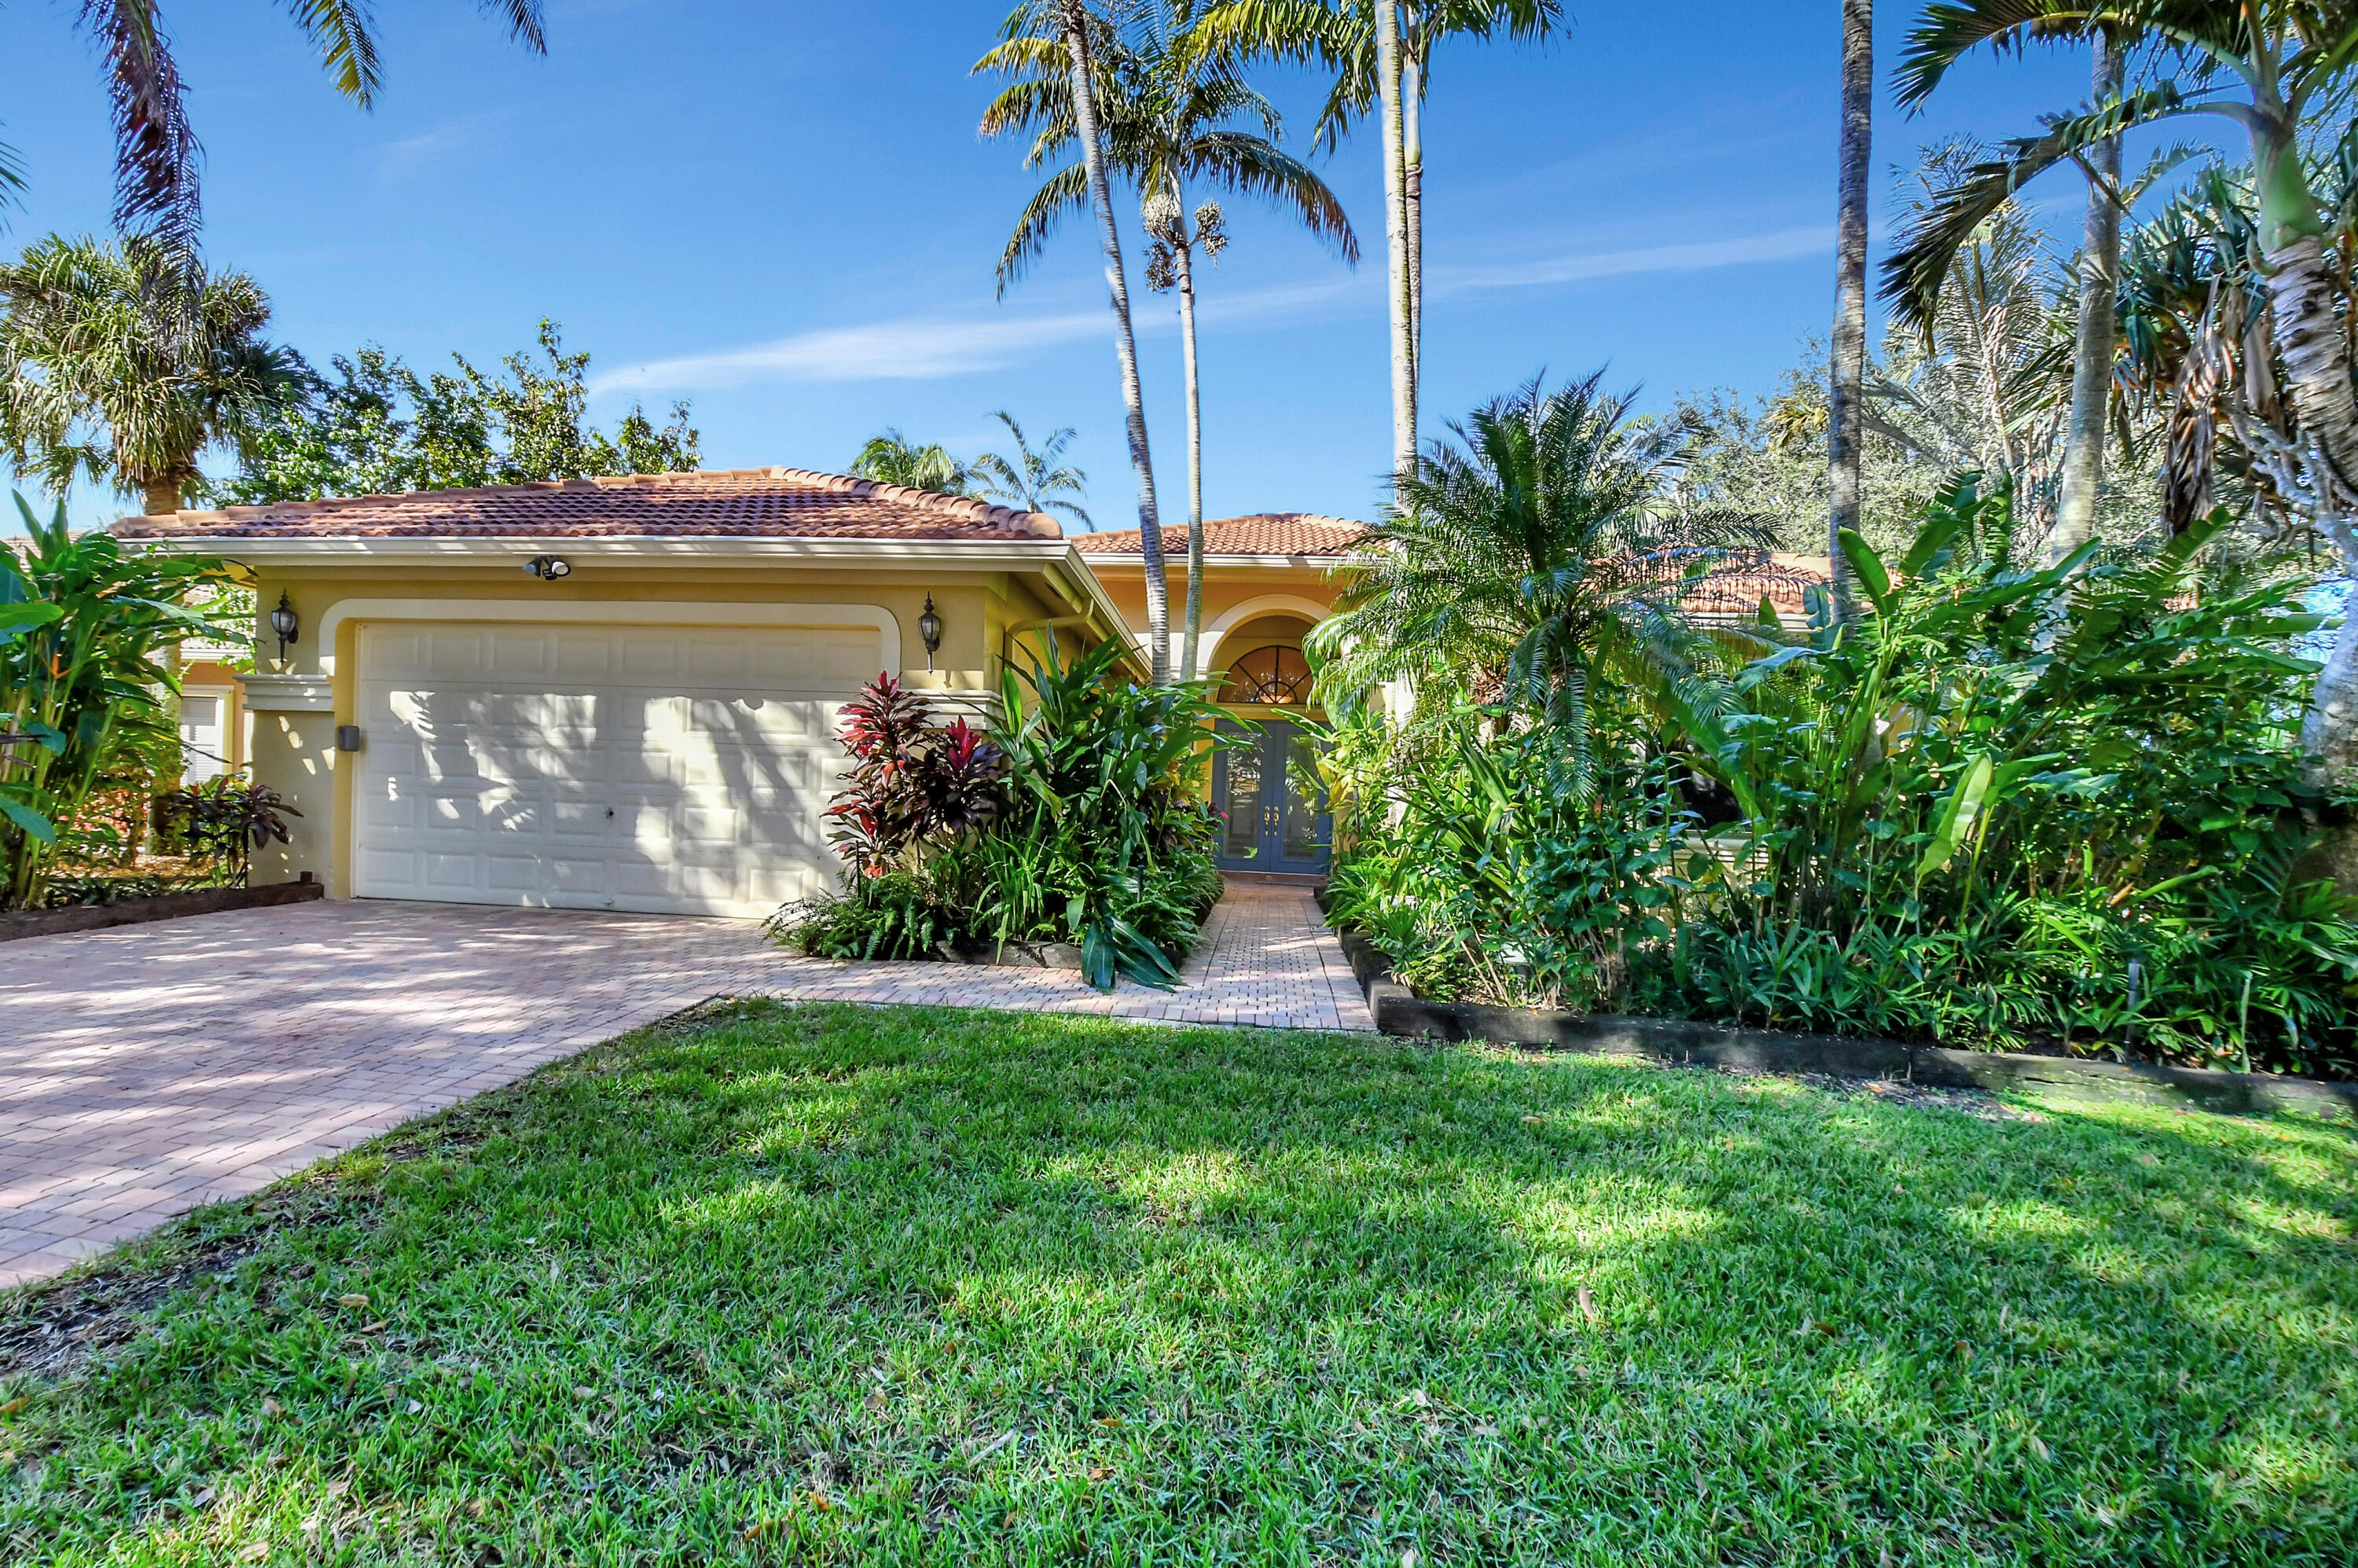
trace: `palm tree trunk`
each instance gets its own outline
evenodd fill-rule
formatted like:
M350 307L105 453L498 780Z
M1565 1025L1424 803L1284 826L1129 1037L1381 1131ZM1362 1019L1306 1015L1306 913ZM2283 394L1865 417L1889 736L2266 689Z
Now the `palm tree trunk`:
M2280 120L2254 127L2252 138L2259 199L2259 233L2275 346L2283 363L2285 389L2321 471L2313 476L2319 526L2335 545L2347 573L2358 580L2358 536L2352 524L2358 509L2358 387L2354 387L2349 346L2335 311L2336 290L2320 236L2323 227L2321 206L2308 181L2294 127ZM2347 617L2331 654L2315 680L2301 734L2303 750L2316 758L2314 777L2321 784L2340 786L2358 781L2358 616ZM2358 866L2358 824L2342 830L2343 860Z
M1839 536L1844 529L1856 530L1862 519L1861 470L1863 377L1865 361L1866 239L1873 74L1872 0L1843 0L1843 58L1841 122L1838 158L1837 304L1832 341L1828 437L1831 490L1828 537L1830 584L1836 618L1849 620L1853 590Z
M152 516L167 514L178 511L180 504L180 489L177 482L164 480L150 480L142 484L143 504L146 514Z
M1414 362L1411 330L1400 23L1397 0L1376 0L1377 69L1384 160L1389 298L1395 471L1406 474L1415 467L1417 449Z
M2304 234L2266 255L2275 342L2285 367L2286 386L2304 433L2313 440L2329 470L2315 486L2320 525L2341 555L2345 574L2358 582L2358 535L2352 531L2352 502L2358 494L2358 406L2345 340L2334 314L2332 285L2319 238ZM2300 734L2303 751L2316 758L2315 783L2342 787L2358 781L2358 593L2353 591L2332 651L2316 678ZM2358 849L2342 857L2358 866Z
M1421 64L1412 53L1404 65L1401 96L1403 129L1403 201L1407 262L1406 296L1412 412L1421 394L1422 303L1421 97L1422 92Z
M1202 611L1204 535L1201 476L1201 427L1196 325L1192 279L1192 244L1173 246L1183 335L1183 358L1185 386L1188 454L1189 525L1187 546L1187 577L1180 677L1183 684L1196 679ZM1183 201L1181 223L1186 222Z
M2091 173L2081 265L2075 357L2057 519L2047 546L2050 563L2061 561L2094 536L2115 345L2115 297L2120 254L2119 189L2123 144L2117 135L2091 149L2087 158ZM2093 95L2099 104L2118 96L2124 79L2123 53L2108 33L2097 35L2093 77Z
M1138 483L1141 550L1145 564L1149 652L1153 685L1170 683L1170 631L1167 580L1124 266L1098 125L1087 33L1088 17L1083 0L1062 0L1059 10L1071 71L1076 128L1083 151L1088 188L1099 222L1125 405L1129 450Z

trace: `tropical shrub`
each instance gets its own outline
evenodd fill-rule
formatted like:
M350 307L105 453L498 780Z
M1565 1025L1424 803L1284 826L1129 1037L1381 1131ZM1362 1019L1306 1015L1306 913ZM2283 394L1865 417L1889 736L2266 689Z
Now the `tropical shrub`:
M1214 820L1199 795L1217 709L1197 688L1150 688L1115 679L1120 648L1109 643L1067 665L1052 647L1042 664L1005 676L1001 724L986 738L963 724L931 728L923 703L883 676L846 708L843 735L854 764L828 813L838 825L831 838L854 872L843 892L783 910L772 926L781 937L817 956L867 958L924 957L949 945L1062 942L1078 945L1089 983L1108 989L1118 975L1167 988L1221 888L1212 856Z
M192 858L220 863L239 886L248 881L251 854L273 841L287 843L291 835L285 817L302 816L276 791L240 773L226 773L157 795L153 814L159 829L182 840Z
M1593 799L1572 805L1555 784L1570 743L1531 709L1457 710L1445 725L1460 753L1442 778L1429 764L1357 792L1398 808L1363 816L1335 883L1336 913L1365 926L1410 979L1433 991L1999 1048L2093 1052L2210 1065L2345 1074L2358 1063L2349 1013L2358 992L2358 925L2350 903L2297 869L2318 827L2340 809L2306 783L2295 731L2310 663L2296 648L2322 621L2300 609L2290 582L2203 581L2199 561L2227 519L2214 513L2154 552L2040 564L2016 545L2011 493L1963 476L1942 490L1897 562L1844 538L1865 603L1854 622L1837 625L1819 602L1805 627L1758 626L1779 647L1730 671L1716 696L1664 719L1636 701L1598 704L1590 746L1602 762ZM1485 752L1480 726L1505 732Z
M234 635L182 601L227 576L220 561L129 550L105 532L70 533L62 503L45 523L19 495L16 500L28 536L22 550L0 545L0 907L37 907L62 832L72 835L96 787L129 748L170 730L159 694L173 689L165 654L184 639Z
M1691 456L1691 432L1632 418L1632 396L1604 394L1600 373L1548 392L1536 381L1476 410L1396 482L1394 505L1343 573L1333 615L1312 633L1312 652L1329 661L1321 689L1342 694L1403 678L1431 685L1437 669L1518 710L1529 709L1562 738L1572 786L1588 788L1590 694L1615 687L1638 694L1667 714L1688 703L1712 643L1678 611L1681 602L1737 574L1755 583L1771 572L1758 521L1733 507L1673 505L1672 481Z
M944 730L934 727L925 702L885 672L843 709L840 735L854 764L826 814L834 825L828 838L857 877L874 878L909 860L922 844L967 832L996 816L1003 794L1004 754L998 746L979 736L961 718Z

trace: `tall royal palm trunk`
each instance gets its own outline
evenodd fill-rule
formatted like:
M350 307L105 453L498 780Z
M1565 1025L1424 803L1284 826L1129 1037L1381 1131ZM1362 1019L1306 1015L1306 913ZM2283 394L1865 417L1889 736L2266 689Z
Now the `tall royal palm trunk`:
M1153 684L1167 685L1170 679L1170 634L1167 579L1124 266L1098 124L1087 31L1088 18L1084 0L1061 0L1058 11L1070 67L1076 135L1082 147L1087 184L1099 223L1125 404L1129 449L1138 485L1141 550L1145 564L1149 650Z
M1413 470L1417 452L1415 375L1412 341L1401 82L1401 40L1397 0L1376 0L1377 69L1385 182L1389 301L1395 471L1404 473Z
M2120 260L2120 185L2123 141L2115 135L2089 151L2086 159L2091 173L2081 262L2074 365L2057 519L2049 542L2048 559L2060 563L2095 535L2115 341L2115 298ZM2123 52L2108 34L2097 35L2092 92L2098 103L2118 97L2124 81Z
M1187 575L1180 680L1190 683L1196 678L1202 612L1204 533L1200 403L1195 313L1192 280L1192 234L1182 233L1190 243L1172 246L1182 328L1187 430L1188 519ZM1173 195L1184 225L1188 222L1181 194L1174 186Z
M1408 53L1403 66L1401 96L1402 133L1403 211L1406 255L1406 302L1412 409L1421 396L1422 302L1421 101L1422 91L1421 61L1412 51Z
M1838 151L1837 298L1831 349L1828 439L1831 487L1828 540L1830 584L1836 617L1846 621L1851 614L1852 585L1840 538L1843 530L1858 530L1862 518L1861 455L1863 434L1862 403L1866 342L1866 235L1873 78L1872 0L1843 0L1843 52L1841 124Z

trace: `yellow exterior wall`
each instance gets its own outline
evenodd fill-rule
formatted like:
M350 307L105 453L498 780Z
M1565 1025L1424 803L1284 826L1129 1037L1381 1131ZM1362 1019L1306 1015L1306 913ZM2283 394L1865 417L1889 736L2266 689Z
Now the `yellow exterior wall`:
M1329 611L1339 586L1323 566L1226 566L1214 559L1206 566L1201 622L1207 633L1246 603L1258 600L1295 600L1291 606L1271 606L1268 613L1298 615L1306 622L1321 619ZM1093 569L1136 633L1143 637L1147 624L1144 568L1134 565L1092 562ZM1183 562L1173 561L1168 574L1170 608L1174 649L1183 630L1186 578ZM1218 650L1207 650L1212 659L1226 664Z
M223 752L229 772L247 765L246 733L247 726L239 674L212 660L199 660L187 664L179 673L183 689L223 693L222 733L224 741Z
M1215 559L1206 563L1201 616L1206 640L1201 650L1202 676L1218 674L1250 649L1279 643L1299 646L1302 634L1329 611L1339 587L1325 567L1226 566ZM1096 574L1141 639L1146 628L1145 577L1142 566L1092 562ZM1184 624L1186 580L1183 561L1173 561L1168 571L1175 675ZM1282 717L1286 710L1246 705L1227 705L1242 717ZM1204 799L1211 797L1212 770L1206 766L1198 782ZM1230 623L1217 645L1207 639L1225 622Z
M632 623L634 604L650 601L775 606L796 604L874 606L899 626L903 667L895 672L912 689L982 693L997 690L1008 628L1022 622L1070 613L1070 607L1027 574L996 571L851 568L734 560L700 568L602 566L585 549L569 577L546 584L521 573L512 560L415 568L341 565L256 570L258 674L327 676L333 694L332 712L259 710L253 715L252 766L255 781L276 789L300 816L288 817L292 841L256 851L253 873L257 883L294 881L307 871L327 884L330 897L351 896L350 773L339 771L334 730L355 719L357 637L365 617L348 615L336 625L333 648L321 648L318 633L340 605L356 600L433 600L435 619L466 621L469 600L544 601L551 605L611 604L613 624ZM282 666L268 620L283 591L299 620L298 636ZM930 675L917 623L929 594L944 627Z

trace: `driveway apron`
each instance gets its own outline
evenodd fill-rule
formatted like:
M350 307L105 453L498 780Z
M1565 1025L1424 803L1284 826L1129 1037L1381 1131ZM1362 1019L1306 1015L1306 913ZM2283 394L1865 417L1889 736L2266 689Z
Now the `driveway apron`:
M922 963L840 963L804 958L767 943L752 923L364 901L310 903L0 944L0 1287L42 1278L200 1204L243 1195L328 1156L634 1027L717 996L963 1006L1161 1021L1369 1031L1373 1025L1344 957L1304 890L1238 881L1214 913L1178 991L1092 991L1071 972Z

